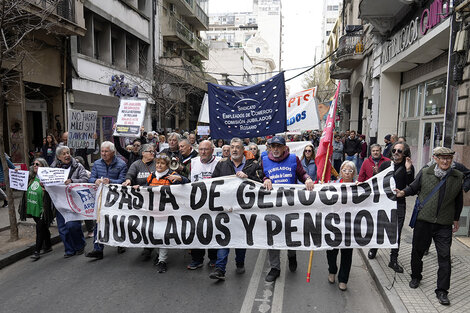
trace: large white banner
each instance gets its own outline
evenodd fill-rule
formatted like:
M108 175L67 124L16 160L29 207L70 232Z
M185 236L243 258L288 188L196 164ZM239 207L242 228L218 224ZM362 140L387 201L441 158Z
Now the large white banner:
M62 184L60 185L45 186L46 190L49 194L56 208L63 216L66 222L76 220L91 220L96 219L95 204L95 199L98 187L94 184L76 183L72 183L67 185Z
M354 248L397 248L397 221L396 204L392 199L395 185L391 168L360 184L335 184L315 185L314 191L306 191L303 185L275 185L272 191L266 191L259 183L240 179L235 176L211 179L184 185L148 187L139 190L119 185L105 185L96 200L98 216L98 241L106 245L132 247L211 248L241 248L314 250L349 247Z
M301 91L289 97L287 104L287 127L288 131L293 132L297 132L305 130L311 130L320 129L320 124L317 109L316 97L316 92L317 88L316 87Z

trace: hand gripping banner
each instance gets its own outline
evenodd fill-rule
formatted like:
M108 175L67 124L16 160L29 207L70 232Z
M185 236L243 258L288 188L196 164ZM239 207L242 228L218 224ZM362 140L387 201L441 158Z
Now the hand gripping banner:
M367 181L358 185L341 183L316 185L313 191L304 190L304 185L274 185L271 191L265 190L261 184L248 180L243 180L234 176L209 179L185 185L134 188L118 185L106 185L97 194L96 206L98 214L98 241L106 245L132 247L207 248L242 248L314 250L337 248L397 248L397 215L393 192L395 185L392 168L390 168Z

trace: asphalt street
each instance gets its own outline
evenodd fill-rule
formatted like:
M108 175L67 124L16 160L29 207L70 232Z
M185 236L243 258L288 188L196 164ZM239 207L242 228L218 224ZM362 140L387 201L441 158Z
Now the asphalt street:
M225 282L212 280L208 276L211 270L208 266L192 271L185 269L191 258L187 250L169 250L168 271L162 274L157 273L151 261L143 262L140 257L141 249L127 249L126 253L118 255L115 247L106 247L104 260L92 261L82 255L67 259L63 259L63 247L61 243L54 246L54 251L44 256L36 262L26 258L0 271L0 300L2 312L171 312L356 312L387 312L385 305L357 250L355 250L348 288L345 292L339 290L336 284L329 284L327 280L328 275L325 252L315 252L313 262L311 283L306 283L306 270L308 262L308 252L297 252L299 267L296 273L289 272L285 252L281 254L281 263L283 270L275 284L265 283L264 278L269 269L266 250L248 250L246 260L246 273L239 275L235 273L234 251L230 253ZM92 242L88 238L87 250L91 250Z

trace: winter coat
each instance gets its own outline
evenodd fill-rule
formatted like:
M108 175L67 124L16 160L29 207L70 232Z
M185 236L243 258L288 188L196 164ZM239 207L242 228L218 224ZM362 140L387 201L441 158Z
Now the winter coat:
M90 183L95 183L96 180L102 178L108 178L112 184L121 184L124 182L127 171L127 167L126 163L122 160L114 156L113 160L109 165L102 159L97 160L93 165L91 175L88 181Z
M88 179L88 175L86 170L83 165L82 165L73 158L71 158L71 162L68 164L63 164L60 160L56 159L51 165L51 167L56 168L62 168L66 169L70 168L68 179L71 179L72 183L86 183Z
M363 182L375 175L374 170L375 162L372 157L371 155L370 157L365 160L364 161L360 170L359 175L357 180L360 182ZM377 163L376 168L377 173L379 169L383 162L391 160L387 158L382 155L381 156Z
M263 177L264 175L261 167L258 161L255 160L253 154L248 151L244 151L245 159L245 163L242 172L246 174L248 178L255 181L262 182ZM213 174L212 172L212 177L216 177L227 176L236 174L235 166L230 158L222 158L218 163L215 168Z

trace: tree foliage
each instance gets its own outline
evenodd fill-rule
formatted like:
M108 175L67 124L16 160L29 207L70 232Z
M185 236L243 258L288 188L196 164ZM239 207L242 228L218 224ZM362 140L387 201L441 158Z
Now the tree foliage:
M317 86L317 97L321 103L323 103L332 99L336 90L336 85L333 80L330 79L329 74L328 67L328 63L324 63L314 68L314 70L307 73L303 76L303 80L302 87L305 89L311 88Z

